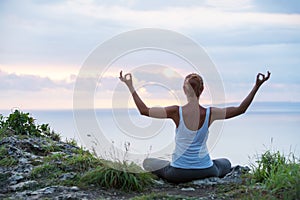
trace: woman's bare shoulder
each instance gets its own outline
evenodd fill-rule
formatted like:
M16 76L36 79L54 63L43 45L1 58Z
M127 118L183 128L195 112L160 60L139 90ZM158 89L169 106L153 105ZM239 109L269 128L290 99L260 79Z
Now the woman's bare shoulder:
M177 105L171 105L173 106L169 106L165 107L166 111L169 113L170 112L171 113L175 113L179 111L179 106Z

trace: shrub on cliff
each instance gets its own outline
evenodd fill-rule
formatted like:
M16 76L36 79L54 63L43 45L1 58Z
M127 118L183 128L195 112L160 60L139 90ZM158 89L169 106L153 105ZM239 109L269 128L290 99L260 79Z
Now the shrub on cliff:
M35 123L35 119L28 113L25 113L21 111L17 110L16 110L7 117L3 117L1 114L0 116L0 127L1 131L0 133L2 134L6 133L10 131L14 133L12 134L19 135L24 135L42 137L47 137L53 139L51 140L59 141L60 139L60 135L50 130L49 124L44 124L38 125Z

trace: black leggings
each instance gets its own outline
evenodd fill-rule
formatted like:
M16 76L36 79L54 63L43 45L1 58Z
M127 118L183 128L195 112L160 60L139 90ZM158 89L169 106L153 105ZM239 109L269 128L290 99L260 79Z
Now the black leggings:
M162 160L154 158L148 158L144 160L143 165L144 169L151 172L159 177L164 179L172 183L182 183L189 182L195 180L202 179L210 177L223 177L228 173L229 173L231 168L231 164L229 160L224 158L220 159L217 159L213 160L213 166L203 169L187 169L177 168L170 166L170 162L165 160Z

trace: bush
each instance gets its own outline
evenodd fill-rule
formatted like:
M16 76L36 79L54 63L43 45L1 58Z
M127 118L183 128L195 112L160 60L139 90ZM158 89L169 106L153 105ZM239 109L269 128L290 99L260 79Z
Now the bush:
M0 116L0 123L1 133L2 135L5 131L2 130L11 130L15 133L13 134L22 135L33 136L42 137L42 136L50 138L56 141L60 141L60 135L50 130L49 124L36 125L35 122L35 118L31 117L29 113L25 113L18 110L16 110L12 113L6 118L1 115Z

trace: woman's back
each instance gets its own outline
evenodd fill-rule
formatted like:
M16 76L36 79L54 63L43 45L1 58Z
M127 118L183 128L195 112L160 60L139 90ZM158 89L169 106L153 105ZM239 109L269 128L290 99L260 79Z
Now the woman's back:
M183 121L185 125L188 129L193 131L198 130L201 128L205 120L206 116L206 109L201 106L197 103L198 104L191 104L189 103L184 106L182 106L182 113Z
M190 169L202 169L207 168L212 166L213 164L208 152L206 144L208 132L210 109L199 108L201 107L197 105L197 108L193 110L188 110L188 107L184 108L185 107L179 107L179 118L180 118L178 127L176 129L175 144L176 142L174 153L173 153L171 166L179 168ZM197 130L192 130L187 127L184 121L183 110L186 112L186 118L188 117L186 121L190 123L190 125L199 124L201 118L205 119L201 125L200 129L196 126ZM194 120L190 118L197 116L198 114L198 119ZM206 113L201 114L201 109Z

